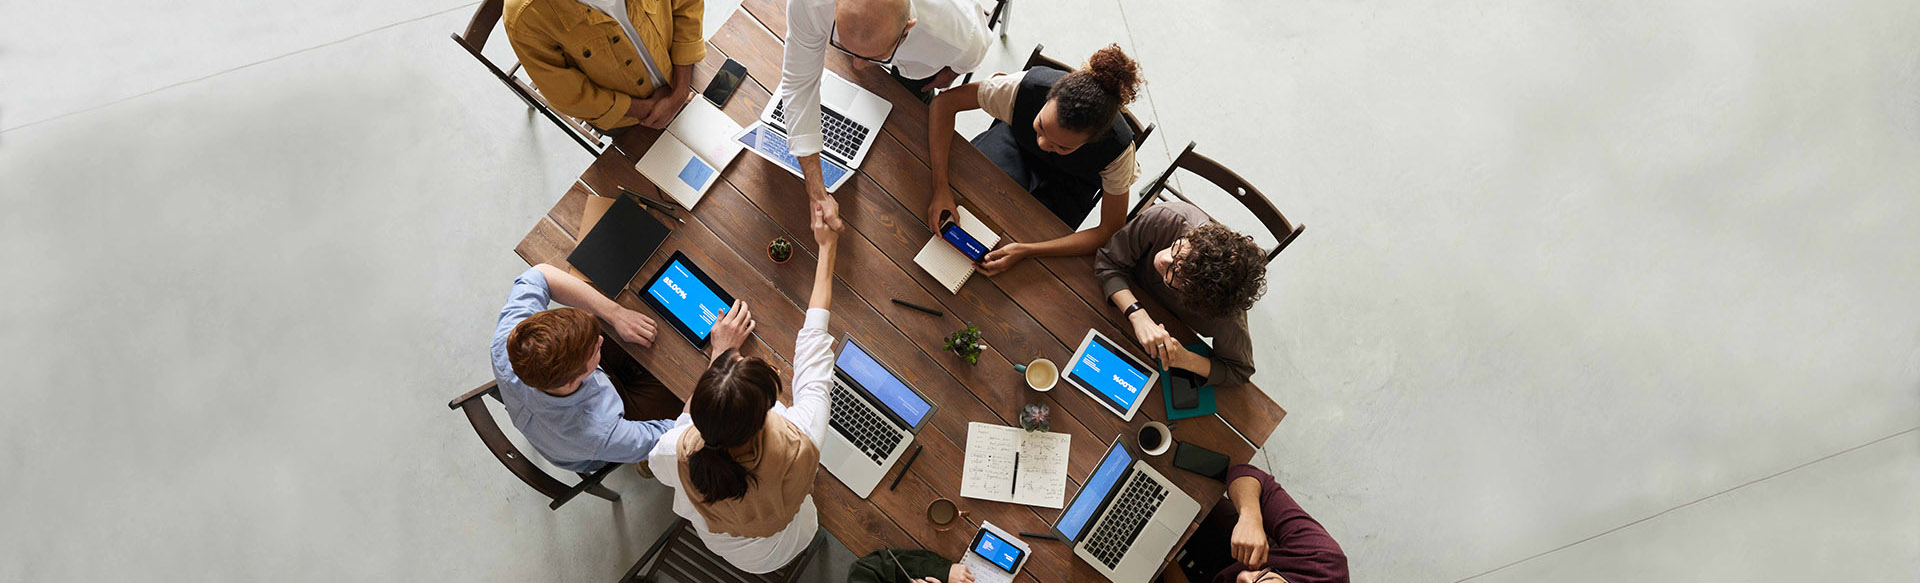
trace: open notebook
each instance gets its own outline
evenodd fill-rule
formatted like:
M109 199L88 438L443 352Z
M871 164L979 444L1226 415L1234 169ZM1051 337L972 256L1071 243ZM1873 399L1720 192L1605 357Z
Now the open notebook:
M742 128L704 98L695 98L687 104L634 167L681 206L690 210L718 180L720 172L737 156L743 147L731 138Z
M1064 503L1068 456L1071 442L1070 434L1023 430L1017 427L974 422L968 425L962 483L960 495L964 497L1061 509Z
M914 261L948 288L951 293L956 293L978 268L973 261L937 233L915 257ZM994 232L964 207L956 206L956 223L965 231L988 249L992 249L1002 237Z

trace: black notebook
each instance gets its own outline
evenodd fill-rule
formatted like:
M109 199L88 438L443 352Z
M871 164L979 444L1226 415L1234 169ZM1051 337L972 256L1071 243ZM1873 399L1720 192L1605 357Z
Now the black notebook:
M567 258L568 262L591 281L596 288L609 297L615 297L638 272L640 268L671 232L665 225L648 214L639 203L629 196L620 196Z

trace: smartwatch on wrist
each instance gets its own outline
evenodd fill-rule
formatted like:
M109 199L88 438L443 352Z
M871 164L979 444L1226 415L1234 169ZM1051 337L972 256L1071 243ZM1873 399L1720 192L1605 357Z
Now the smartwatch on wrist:
M1130 318L1133 313L1144 309L1142 305L1137 301L1126 308L1123 313L1123 318Z

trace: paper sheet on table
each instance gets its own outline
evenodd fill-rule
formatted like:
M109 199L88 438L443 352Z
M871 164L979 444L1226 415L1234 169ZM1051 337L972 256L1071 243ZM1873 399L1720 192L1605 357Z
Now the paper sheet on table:
M717 32L742 4L744 0L709 0L705 2L703 18L703 39L710 41Z
M915 257L914 262L947 287L951 293L956 293L977 269L977 265L968 257L936 233ZM992 249L1002 237L993 231L963 206L956 206L956 224L988 249Z
M1071 435L1062 433L1031 432L1015 427L975 422L969 424L960 496L971 498L1061 509L1064 504Z

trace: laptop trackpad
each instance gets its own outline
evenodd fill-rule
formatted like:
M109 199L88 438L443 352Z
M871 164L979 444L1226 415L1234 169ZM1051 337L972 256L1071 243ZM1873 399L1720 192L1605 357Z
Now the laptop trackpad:
M821 84L821 102L826 105L830 105L843 111L852 107L858 99L859 89L850 83L835 76L823 76Z

